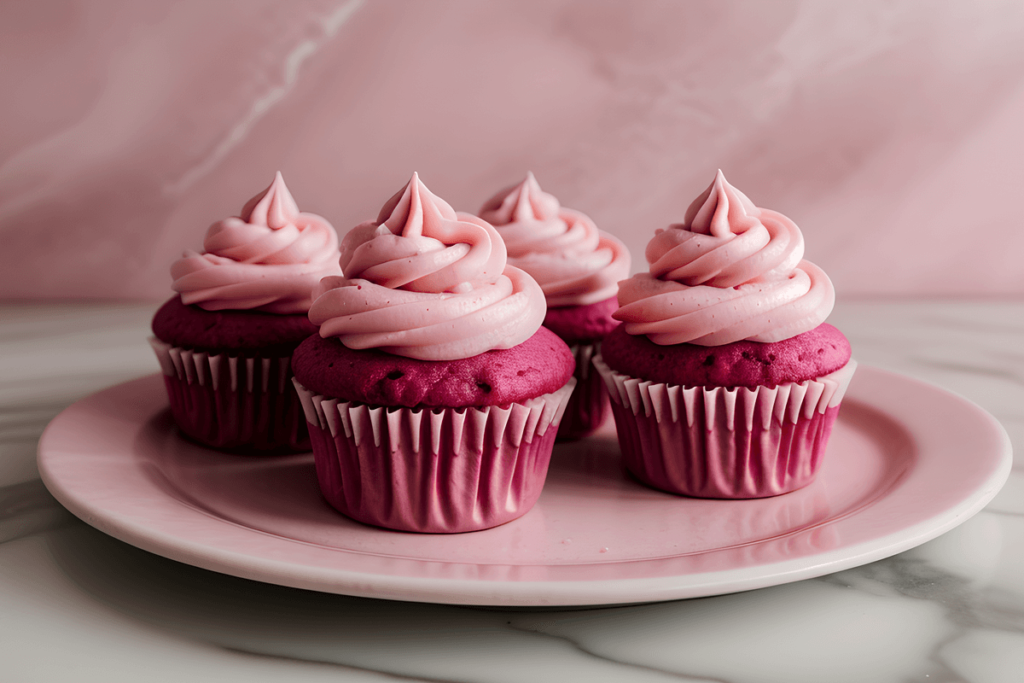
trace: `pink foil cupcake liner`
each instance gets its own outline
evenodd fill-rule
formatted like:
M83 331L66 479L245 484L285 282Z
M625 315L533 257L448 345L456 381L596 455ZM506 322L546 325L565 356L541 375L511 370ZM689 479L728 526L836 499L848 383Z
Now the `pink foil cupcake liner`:
M161 366L173 416L181 431L202 444L220 449L267 453L309 450L309 435L302 409L291 382L290 358L237 357L224 354L210 354L173 346L153 337L149 339Z
M632 474L642 481L661 490L692 497L736 499L768 497L793 491L809 484L817 473L841 402L857 365L854 360L830 375L804 382L749 388L687 387L640 380L611 370L599 356L593 360L608 389L624 462Z
M318 481L324 497L338 511L360 522L397 530L433 533L456 533L490 528L514 520L529 511L539 496L545 479L558 426L575 383L572 379L558 391L505 407L463 408L388 408L332 399L312 393L293 379L309 425Z
M609 397L604 382L593 366L591 361L599 352L599 344L581 344L569 346L577 363L574 376L577 381L575 390L571 396L558 429L557 440L562 441L579 439L596 431L607 419L610 413Z

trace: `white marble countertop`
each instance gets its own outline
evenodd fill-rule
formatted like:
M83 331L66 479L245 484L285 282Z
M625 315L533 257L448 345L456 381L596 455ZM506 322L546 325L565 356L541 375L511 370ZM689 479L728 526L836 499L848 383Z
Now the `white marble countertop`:
M158 370L146 341L153 306L101 304L0 305L0 614L0 679L22 681L219 680L272 681L585 681L872 682L1024 682L1024 465L1020 456L1005 488L982 512L942 537L894 557L824 577L734 595L647 605L588 610L497 610L396 602L320 594L233 578L163 559L102 535L65 512L45 491L34 464L37 442L48 421L73 402L99 389ZM993 414L1005 426L1017 453L1024 453L1024 302L900 302L840 301L830 320L848 334L858 361L925 380L967 397Z

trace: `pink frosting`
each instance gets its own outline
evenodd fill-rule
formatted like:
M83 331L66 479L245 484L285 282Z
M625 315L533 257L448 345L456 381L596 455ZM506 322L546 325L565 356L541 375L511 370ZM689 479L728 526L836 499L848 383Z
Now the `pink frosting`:
M182 303L196 305L207 310L257 310L280 314L305 313L310 307L312 290L322 277L338 273L338 237L333 227L322 217L300 212L279 171L270 186L245 204L239 217L230 217L213 224L206 234L203 253L188 251L172 265L173 289L181 294Z
M666 345L686 342L704 346L718 346L742 340L773 343L806 332L821 324L833 308L835 296L831 282L820 268L802 259L804 247L802 234L795 224L782 214L755 206L743 193L730 185L720 170L712 184L690 205L683 222L658 231L645 250L650 271L621 282L618 297L621 308L612 316L624 322L627 333L647 336L653 343Z
M358 225L343 238L340 261L344 276L324 278L315 290L315 300L309 312L310 321L320 326L321 337L337 337L346 346L353 349L375 348L401 356L425 360L453 360L475 356L489 350L510 348L530 338L540 327L546 311L544 296L536 281L520 269L506 265L506 247L495 229L487 222L467 214L458 214L444 201L431 193L415 173L409 183L384 205L377 220Z
M546 297L549 308L588 305L614 297L620 280L629 275L630 257L625 245L612 236L598 229L590 218L579 212L563 208L555 197L542 191L531 172L524 181L495 195L480 210L480 217L494 225L505 241L510 263L526 271L538 281Z

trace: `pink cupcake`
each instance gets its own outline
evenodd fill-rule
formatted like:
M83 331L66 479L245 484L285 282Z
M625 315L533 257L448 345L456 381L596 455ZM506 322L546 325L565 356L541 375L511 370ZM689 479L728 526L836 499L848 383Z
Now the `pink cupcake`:
M324 218L299 211L279 172L270 187L247 202L239 215L212 224L204 241L204 254L188 251L171 267L175 295L158 310L151 325L155 336L150 341L161 364L173 416L183 433L206 445L218 448L260 452L307 450L309 437L301 407L291 381L290 356L299 343L317 331L307 318L312 290L322 277L340 272L337 233Z
M520 517L534 505L544 484L557 427L573 386L574 359L566 344L541 326L545 313L544 296L536 282L523 271L507 265L504 243L490 224L467 214L456 214L446 202L431 194L414 173L410 182L384 205L377 220L354 227L343 239L340 260L344 276L322 279L308 317L319 326L319 335L302 343L293 355L295 380L309 424L318 480L325 499L340 512L361 522L404 531L451 533L490 528Z
M484 204L478 216L494 225L505 242L509 263L529 273L542 287L548 308L544 325L569 344L575 354L577 386L559 428L559 439L576 439L593 432L607 419L609 404L604 384L593 369L591 360L598 352L602 338L619 324L611 317L617 306L617 282L629 276L630 256L624 244L610 234L600 231L589 217L577 211L561 207L556 197L542 191L531 172L520 184L502 190Z
M696 497L739 499L779 495L808 485L818 471L842 399L855 368L848 341L836 328L823 323L834 305L834 288L820 268L803 259L803 235L791 220L775 211L759 208L726 181L720 170L711 186L690 205L683 223L658 231L645 250L650 270L621 283L614 317L625 323L605 339L601 356L594 361L610 391L620 446L628 469L646 484L673 493Z

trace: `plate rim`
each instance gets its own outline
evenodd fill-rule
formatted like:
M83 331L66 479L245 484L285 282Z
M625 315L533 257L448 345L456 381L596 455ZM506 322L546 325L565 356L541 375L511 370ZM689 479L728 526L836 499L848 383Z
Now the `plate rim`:
M565 581L519 581L397 575L303 565L211 546L98 508L92 492L78 492L53 469L60 456L51 445L67 422L92 405L135 384L156 383L160 372L108 387L71 404L49 423L39 441L37 459L41 478L52 495L73 514L104 533L136 547L173 560L236 577L304 589L362 597L446 604L517 607L555 606L574 607L645 603L727 594L817 577L882 559L915 547L944 533L975 515L996 495L1008 477L1012 466L1012 448L1006 431L992 415L970 400L938 386L894 372L860 364L847 397L878 410L877 405L863 395L867 383L898 384L957 405L973 419L980 435L993 439L990 470L980 483L962 499L939 512L874 539L785 560L703 572L650 577ZM266 533L195 509L194 513L250 533ZM902 485L879 496L882 501L900 492ZM914 424L898 420L911 434ZM849 517L856 517L864 512L856 509ZM285 537L274 537L285 541L302 542ZM893 413L881 409L882 414L893 418ZM823 526L838 523L829 519Z

